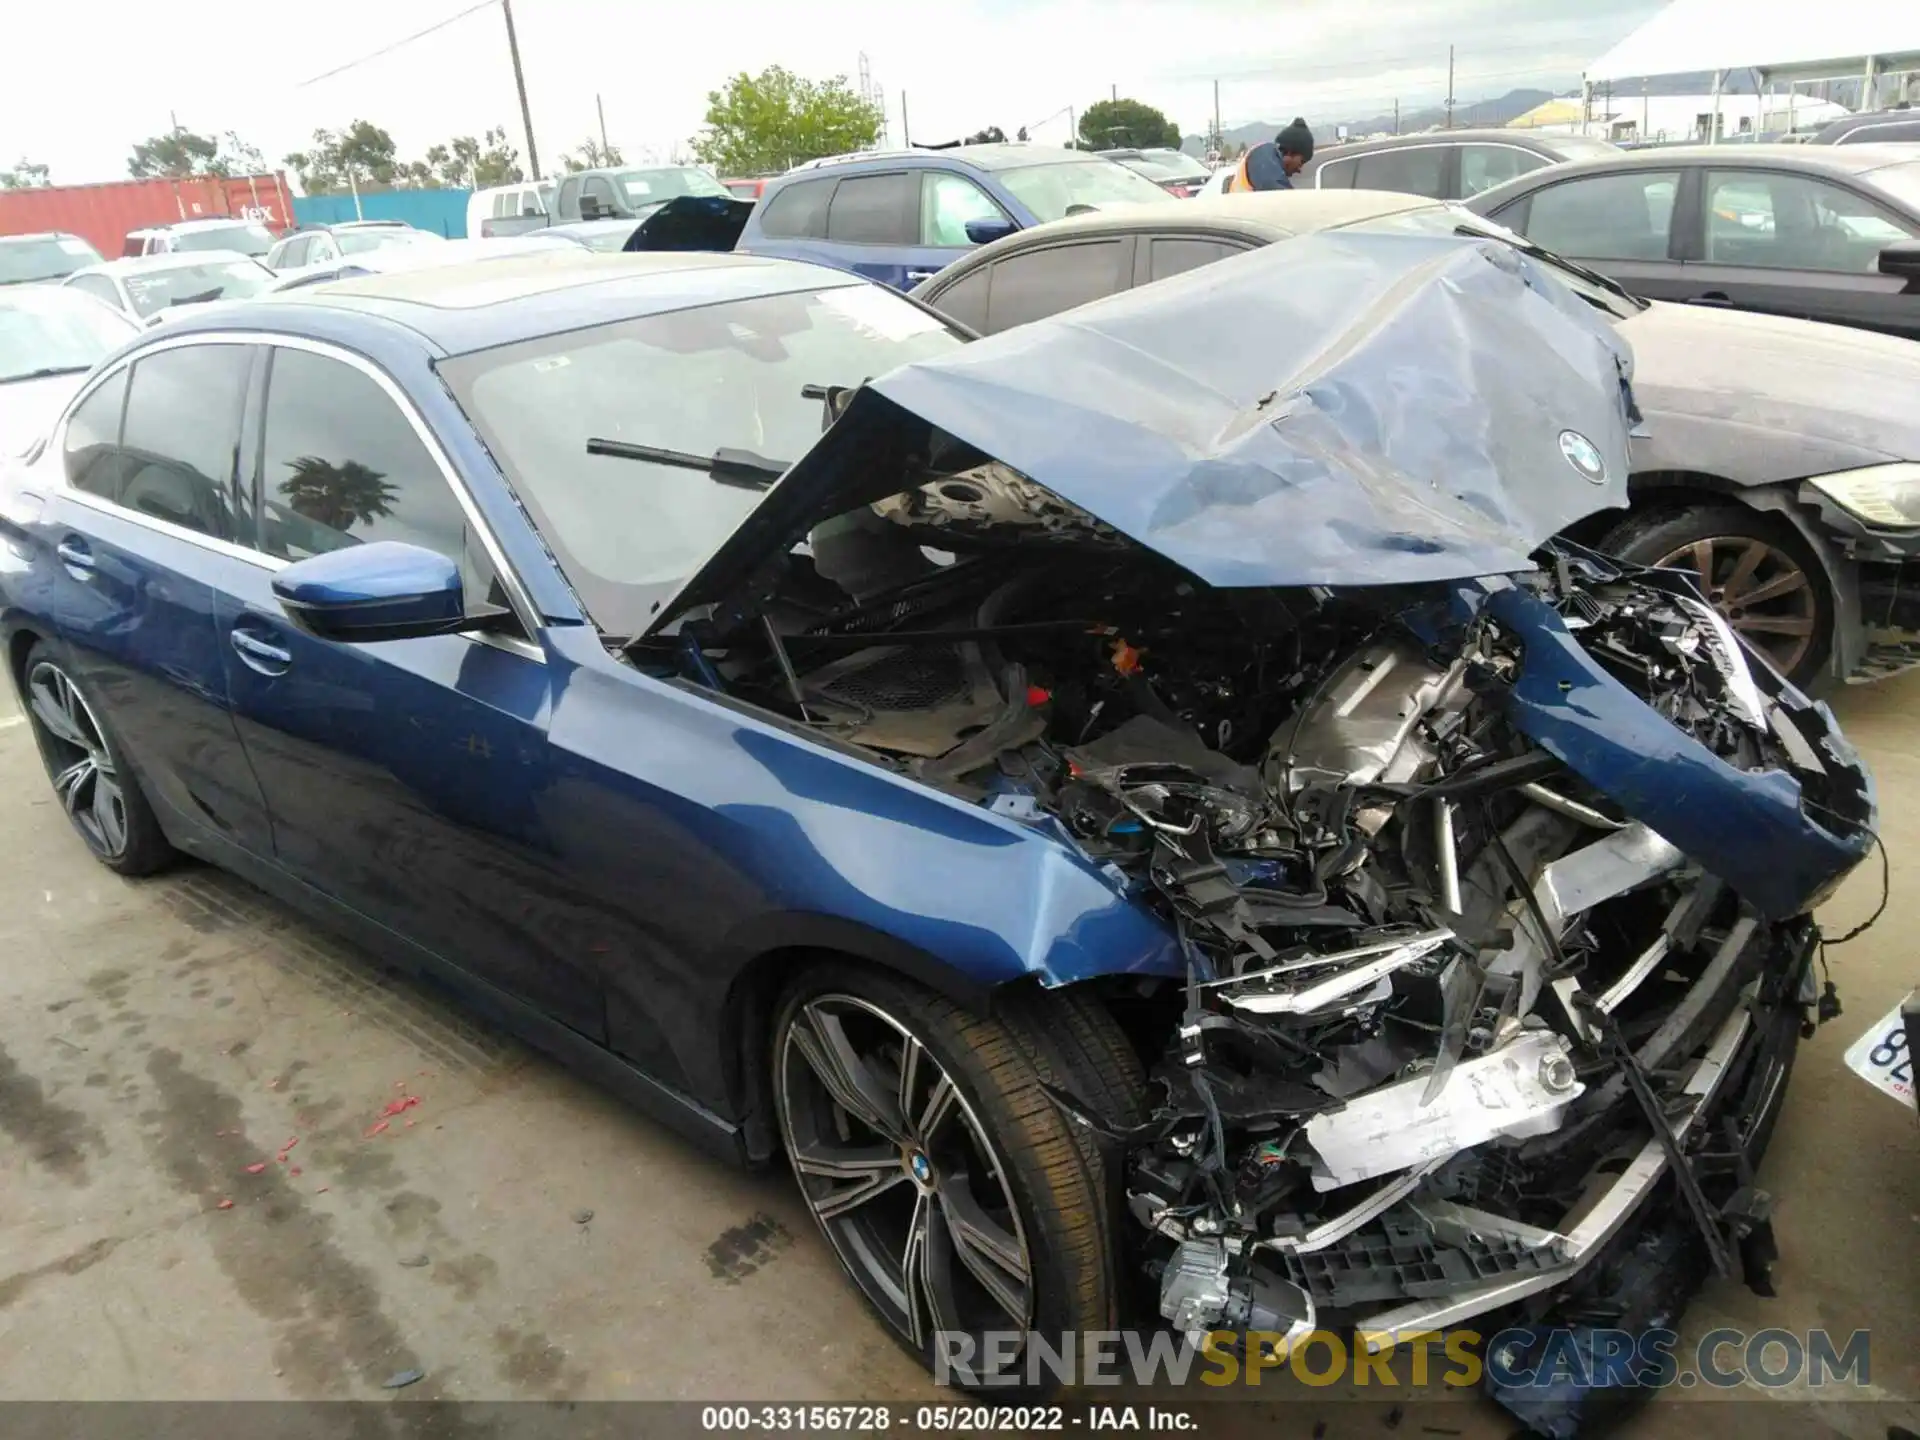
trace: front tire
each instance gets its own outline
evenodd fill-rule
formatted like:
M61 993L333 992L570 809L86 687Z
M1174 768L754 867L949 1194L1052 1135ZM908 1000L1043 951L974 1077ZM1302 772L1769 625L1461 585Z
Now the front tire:
M783 997L772 1033L773 1088L781 1135L805 1200L845 1270L892 1335L940 1377L969 1388L1018 1385L1028 1377L1020 1341L990 1349L988 1336L1039 1334L1056 1348L1063 1334L1115 1328L1119 1311L1118 1180L1105 1148L1071 1125L1040 1087L1051 1082L1130 1124L1142 1104L1138 1065L1109 1016L1086 998L1019 993L984 1018L890 974L832 962L805 972ZM967 1359L969 1369L937 1365L940 1356Z
M22 674L21 696L51 783L71 824L97 859L107 867L127 876L150 875L176 858L122 753L99 718L99 708L84 688L42 642L30 649Z
M1780 518L1725 502L1631 516L1608 535L1597 548L1636 564L1681 569L1693 575L1707 598L1742 638L1761 652L1794 684L1803 688L1821 678L1833 646L1834 610L1830 585L1822 565L1802 537Z

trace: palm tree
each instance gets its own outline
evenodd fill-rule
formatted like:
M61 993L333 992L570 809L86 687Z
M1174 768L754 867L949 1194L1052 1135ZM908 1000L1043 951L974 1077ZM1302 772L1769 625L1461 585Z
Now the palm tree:
M385 481L383 473L351 459L337 465L317 456L302 456L289 464L294 474L278 486L289 508L308 519L344 533L357 523L367 523L390 514L398 496L397 488Z

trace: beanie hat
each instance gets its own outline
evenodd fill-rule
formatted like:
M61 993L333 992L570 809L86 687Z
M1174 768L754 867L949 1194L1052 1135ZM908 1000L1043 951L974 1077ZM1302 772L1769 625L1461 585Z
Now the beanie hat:
M1275 147L1282 154L1292 153L1301 155L1304 160L1311 160L1314 148L1313 134L1302 117L1297 117L1279 132L1275 140Z

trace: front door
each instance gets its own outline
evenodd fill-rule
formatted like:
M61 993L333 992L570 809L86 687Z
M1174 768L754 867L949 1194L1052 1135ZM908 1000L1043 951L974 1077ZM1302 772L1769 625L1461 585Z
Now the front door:
M1905 295L1906 281L1878 273L1879 252L1890 244L1914 238L1915 228L1875 203L1843 187L1800 174L1731 168L1704 171L1700 241L1685 266L1688 300L1920 337L1920 293Z
M538 807L551 782L549 670L540 648L507 617L501 631L352 645L319 640L295 628L272 596L269 572L221 596L218 620L239 729L273 817L277 858L286 869L326 894L594 1040L606 1038L601 966L575 887L555 859ZM461 560L471 605L504 598L498 577L434 450L401 400L368 369L342 355L277 346L268 372L256 477L259 549L276 564L371 540L405 541Z
M1685 215L1681 169L1637 169L1581 176L1546 185L1503 207L1491 216L1546 249L1582 263L1611 278L1632 293L1654 299L1687 299L1684 268L1673 252L1676 215Z

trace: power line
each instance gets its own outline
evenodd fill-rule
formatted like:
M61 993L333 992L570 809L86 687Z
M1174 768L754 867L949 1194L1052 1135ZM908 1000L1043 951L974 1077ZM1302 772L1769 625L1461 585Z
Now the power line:
M297 84L295 88L304 88L380 58L402 47L447 27L464 18L496 4L498 0L479 0L479 2L426 28L391 43L361 57Z

